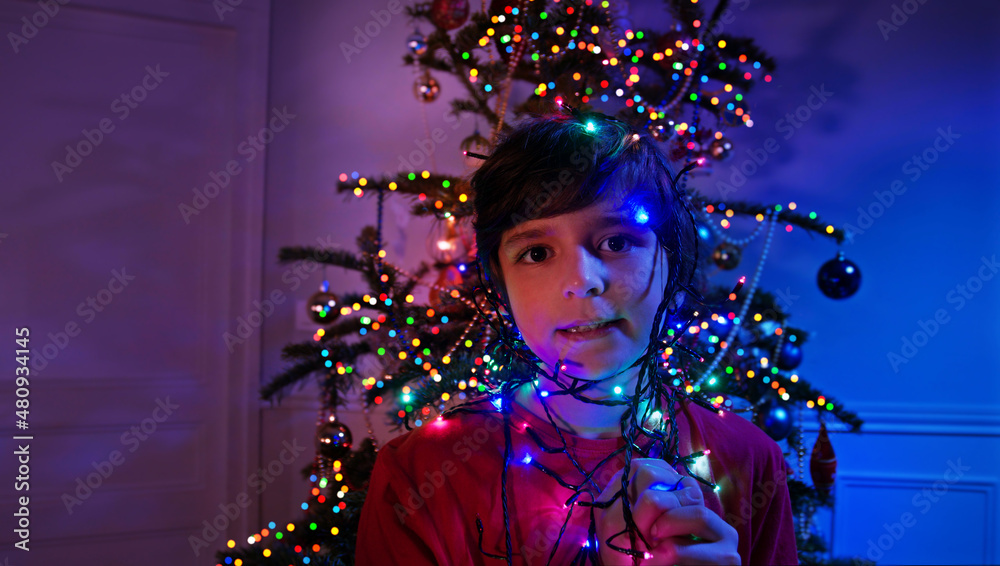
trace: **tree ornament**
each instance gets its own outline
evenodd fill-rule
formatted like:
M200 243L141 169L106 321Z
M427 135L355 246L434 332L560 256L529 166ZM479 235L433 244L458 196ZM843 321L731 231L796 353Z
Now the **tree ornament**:
M820 431L812 451L810 463L810 472L814 487L824 495L828 495L835 481L837 465L836 457L830 441L825 423L821 421L820 426Z
M469 15L470 7L468 0L434 0L431 7L431 12L430 16L433 23L438 27L444 30L451 30L460 27L467 19Z
M352 434L349 428L345 425L336 421L336 417L331 415L328 421L320 425L317 430L315 440L317 450L322 456L335 460L342 459L348 455L352 446Z
M861 281L861 273L856 264L844 258L843 252L839 251L837 257L828 261L822 265L817 276L817 283L823 294L832 299L843 299L851 296L859 289Z
M324 288L310 296L307 302L308 313L311 319L318 324L324 324L329 323L336 319L339 315L339 309L336 308L338 304L339 300L334 294L325 290L326 286L324 284Z
M474 132L460 143L460 149L467 152L475 153L481 155L485 155L489 153L489 140L484 137L480 132L477 124ZM466 155L464 158L466 166L470 168L477 168L484 162L479 158L473 157Z
M793 428L793 424L792 417L784 404L774 399L770 399L763 404L759 409L755 423L760 428L774 440L779 441L787 437Z
M406 39L406 43L407 47L412 54L416 56L420 56L427 52L428 47L427 38L418 29Z
M799 366L802 360L802 351L799 346L792 342L785 340L782 344L776 365L783 370L792 370Z
M425 73L415 81L413 89L415 97L420 101L426 103L433 102L438 96L440 92L440 87L438 82L431 76L429 71L425 71Z
M708 152L711 157L718 161L725 161L732 157L733 149L733 145L731 141L724 137L712 140L708 147Z
M735 269L739 264L741 257L741 249L732 243L726 242L722 242L713 250L712 258L715 264L722 269L727 270Z

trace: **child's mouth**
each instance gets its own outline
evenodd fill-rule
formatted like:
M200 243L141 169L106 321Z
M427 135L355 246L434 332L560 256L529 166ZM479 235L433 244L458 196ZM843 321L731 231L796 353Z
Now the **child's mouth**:
M566 328L558 329L557 332L570 339L578 339L582 340L598 338L607 335L623 321L620 318L615 320L574 326Z

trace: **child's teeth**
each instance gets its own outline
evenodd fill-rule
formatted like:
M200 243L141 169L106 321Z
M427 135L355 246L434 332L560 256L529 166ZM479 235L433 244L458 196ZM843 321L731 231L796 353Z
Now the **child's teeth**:
M567 330L570 332L582 332L589 331L608 324L609 323L599 323L583 326L574 327Z

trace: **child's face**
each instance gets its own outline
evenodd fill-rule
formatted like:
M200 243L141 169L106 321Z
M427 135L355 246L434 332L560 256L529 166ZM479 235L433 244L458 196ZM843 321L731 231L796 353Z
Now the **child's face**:
M527 221L503 233L499 253L500 264L514 320L526 343L537 356L552 369L560 358L566 366L560 373L592 381L626 369L641 355L648 343L653 321L668 274L655 234L637 220L649 221L609 199L578 211L549 218Z

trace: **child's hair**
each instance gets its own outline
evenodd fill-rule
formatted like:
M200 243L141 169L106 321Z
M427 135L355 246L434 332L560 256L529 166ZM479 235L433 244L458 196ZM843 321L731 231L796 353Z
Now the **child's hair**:
M652 141L621 121L599 113L576 113L570 115L560 114L537 117L520 124L507 134L472 177L471 184L475 193L475 230L478 255L487 286L495 291L510 312L498 253L503 233L523 222L578 211L607 198L615 199L647 220L667 254L669 270L664 301L671 300L679 290L689 291L697 265L698 239L691 206L678 187L671 166Z

